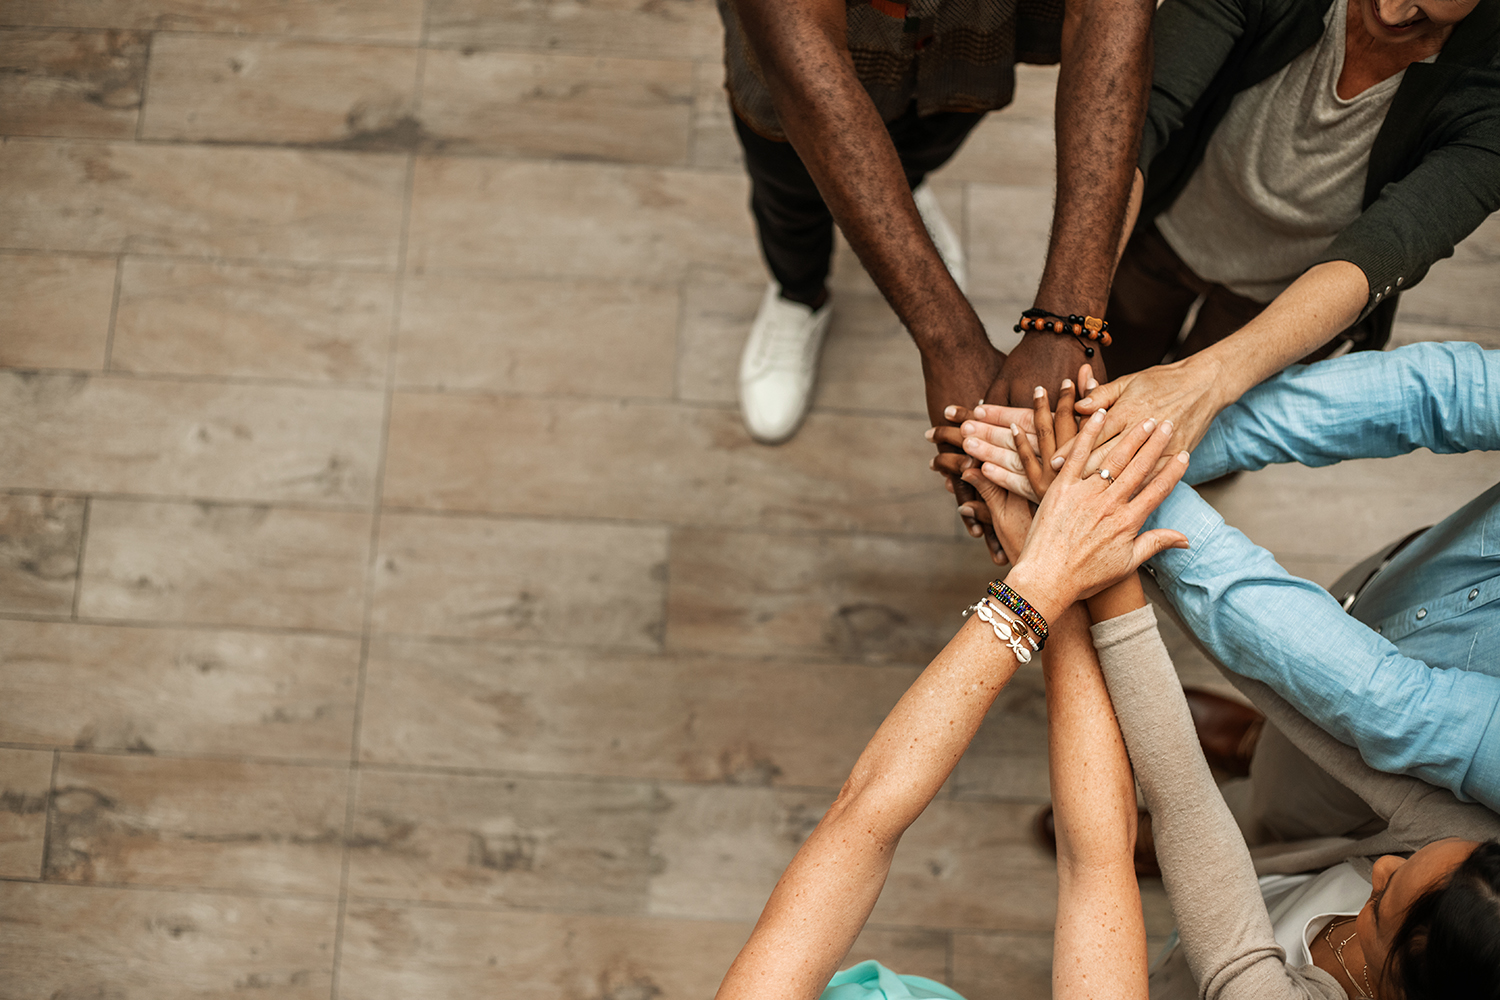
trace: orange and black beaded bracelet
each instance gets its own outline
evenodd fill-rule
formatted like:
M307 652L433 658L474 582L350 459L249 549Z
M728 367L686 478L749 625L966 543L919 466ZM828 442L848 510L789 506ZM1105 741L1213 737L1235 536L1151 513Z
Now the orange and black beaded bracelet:
M1072 315L1065 317L1040 309L1033 308L1025 311L1014 328L1015 332L1035 331L1071 335L1090 341L1097 341L1103 346L1110 346L1112 341L1107 320L1090 316ZM1086 357L1093 357L1094 351L1092 346L1085 344Z

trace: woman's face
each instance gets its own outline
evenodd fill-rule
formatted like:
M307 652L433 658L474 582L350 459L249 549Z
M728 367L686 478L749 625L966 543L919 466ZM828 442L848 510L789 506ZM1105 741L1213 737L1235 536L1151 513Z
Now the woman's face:
M1429 844L1406 859L1395 856L1384 856L1376 861L1372 875L1372 892L1370 898L1356 917L1355 926L1372 981L1376 980L1385 966L1392 939L1401 926L1411 906L1426 892L1443 884L1454 870L1479 846L1478 842L1450 838Z
M1400 45L1430 39L1444 40L1454 25L1470 13L1480 0L1348 0L1352 4L1358 4L1361 10L1364 27L1374 41L1381 44Z

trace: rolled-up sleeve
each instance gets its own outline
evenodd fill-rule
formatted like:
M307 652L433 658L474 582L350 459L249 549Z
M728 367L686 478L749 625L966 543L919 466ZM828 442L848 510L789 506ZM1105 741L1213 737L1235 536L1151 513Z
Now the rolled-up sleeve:
M1260 469L1268 465L1293 462L1316 467L1356 458L1390 457L1423 448L1447 454L1500 448L1500 351L1487 351L1472 343L1420 343L1385 352L1359 352L1312 365L1294 366L1251 390L1218 416L1193 454L1188 480L1193 483L1205 482L1230 472Z
M1229 669L1267 684L1330 734L1357 749L1368 765L1382 771L1412 775L1500 811L1500 678L1466 670L1435 667L1403 655L1394 645L1346 614L1326 590L1288 574L1269 553L1228 524L1187 485L1179 484L1146 525L1181 530L1191 542L1188 550L1168 550L1151 561L1158 581L1197 638Z

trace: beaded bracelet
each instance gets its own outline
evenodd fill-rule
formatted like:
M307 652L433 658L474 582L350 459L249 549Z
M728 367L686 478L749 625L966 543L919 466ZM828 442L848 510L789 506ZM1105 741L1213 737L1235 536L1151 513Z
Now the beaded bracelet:
M1074 314L1065 317L1040 309L1035 308L1024 311L1020 320L1013 328L1014 332L1037 331L1071 335L1091 341L1097 341L1106 347L1111 346L1112 341L1107 320L1099 318ZM1088 344L1084 344L1086 357L1093 358L1095 349Z
M988 598L983 598L963 611L965 618L971 613L977 613L978 617L991 626L995 635L1010 647L1020 663L1024 664L1030 662L1033 650L1039 651L1040 647L1028 634L1020 622L1009 619L994 605L989 602ZM1033 647L1029 651L1023 643L1023 638Z
M988 594L1001 605L1008 608L1018 616L1021 620L1036 636L1039 642L1039 647L1044 646L1048 635L1048 625L1045 619L1023 598L1001 580L995 580L988 587Z

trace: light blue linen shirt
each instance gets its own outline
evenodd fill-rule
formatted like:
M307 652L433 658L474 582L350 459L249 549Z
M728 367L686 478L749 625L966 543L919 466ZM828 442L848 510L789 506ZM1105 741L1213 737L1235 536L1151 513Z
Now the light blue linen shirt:
M1231 670L1264 682L1378 770L1415 776L1500 812L1500 483L1456 512L1401 552L1347 614L1326 590L1287 572L1183 483L1179 485L1146 525L1181 530L1190 540L1190 550L1169 550L1151 561L1158 581L1199 639ZM1309 366L1295 366L1252 390L1218 417L1193 455L1188 478L1195 483L1280 462L1322 467L1348 459L1393 456L1424 447L1441 454L1500 449L1500 354L1468 343L1421 343L1385 353L1363 352ZM1349 497L1350 503L1379 503L1379 497ZM1354 552L1350 564L1369 553Z

